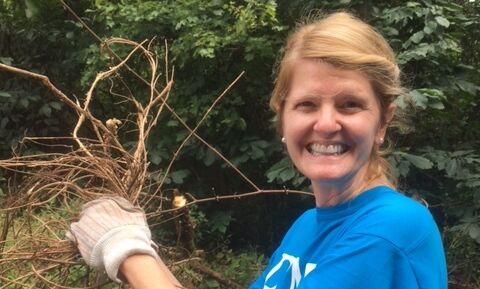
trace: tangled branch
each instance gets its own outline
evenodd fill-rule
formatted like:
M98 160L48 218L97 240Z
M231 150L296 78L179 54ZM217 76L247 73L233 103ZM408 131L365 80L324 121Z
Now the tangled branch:
M55 96L73 110L78 117L71 137L59 138L25 138L20 147L32 143L45 145L54 142L63 143L62 152L22 155L21 148L12 158L0 161L0 167L10 172L7 197L1 201L0 214L3 218L0 239L0 288L38 288L42 287L75 288L81 284L86 288L98 288L109 282L103 275L89 270L78 257L76 248L63 237L70 223L75 219L82 204L105 195L121 196L143 207L150 220L164 214L170 214L174 218L187 214L186 208L196 204L227 199L237 199L258 194L287 193L310 194L303 192L287 190L262 190L217 150L197 134L198 128L221 99L239 79L241 75L215 100L192 130L167 103L173 83L173 75L166 66L165 82L161 84L157 57L144 46L146 42L138 43L126 39L112 38L103 43L108 48L113 45L130 46L130 52L115 65L97 75L81 104L73 101L51 83L48 77L0 63L0 70L40 81ZM254 191L227 196L217 196L200 199L187 195L184 205L175 207L167 206L173 199L162 192L163 185L177 157L192 136L204 144L222 159L243 179L253 187ZM113 80L121 69L128 67L127 63L133 56L139 54L148 62L150 74L147 81L149 94L146 102L141 102L132 94L120 97L132 104L135 139L133 147L127 146L119 140L119 131L125 129L126 118L102 120L93 114L90 108L98 84L107 79ZM164 108L171 112L185 127L189 133L177 148L163 174L161 182L155 183L148 165L146 142L152 130L156 125ZM160 254L167 254L173 265L192 257L195 245L190 245L189 255L178 254L178 248L163 248ZM234 284L195 261L194 268L226 284ZM90 131L93 137L81 137L82 131Z

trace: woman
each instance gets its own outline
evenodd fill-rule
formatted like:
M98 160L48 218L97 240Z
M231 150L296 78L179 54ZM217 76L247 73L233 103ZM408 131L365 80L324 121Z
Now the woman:
M252 285L251 289L340 288L447 288L447 274L440 234L431 215L425 207L395 191L388 163L380 156L379 149L383 142L387 128L395 113L394 99L403 92L400 82L400 73L391 49L382 36L367 24L345 12L339 12L297 29L288 40L284 56L280 65L271 104L278 117L278 129L290 157L298 170L310 180L315 197L316 208L305 212L293 225L272 257L265 271ZM180 285L158 257L150 245L150 233L141 212L122 200L102 199L87 205L80 222L72 225L70 238L76 240L87 263L99 269L106 269L112 279L124 278L135 288L174 288ZM84 228L101 227L94 237ZM118 212L120 217L114 217L113 211ZM107 220L100 224L93 220Z

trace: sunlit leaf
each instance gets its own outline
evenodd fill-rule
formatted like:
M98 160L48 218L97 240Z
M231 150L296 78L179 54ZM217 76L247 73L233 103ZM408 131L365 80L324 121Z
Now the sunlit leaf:
M420 169L430 169L433 167L433 163L429 160L421 156L411 154L407 153L403 153L400 155L411 163L411 164Z
M440 16L436 16L435 19L438 24L444 27L448 28L450 26L450 22L444 17Z

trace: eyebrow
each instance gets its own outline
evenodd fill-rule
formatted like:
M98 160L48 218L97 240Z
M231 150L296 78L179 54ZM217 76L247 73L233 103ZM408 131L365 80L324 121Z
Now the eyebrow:
M365 101L366 95L365 97L364 93L359 93L359 91L354 89L345 89L334 94L330 97L335 98L339 97L342 98L353 98L359 100ZM292 96L297 99L317 99L322 97L324 95L316 91L312 91L314 92L309 92L302 94L298 94ZM287 96L285 100L291 99L292 98Z

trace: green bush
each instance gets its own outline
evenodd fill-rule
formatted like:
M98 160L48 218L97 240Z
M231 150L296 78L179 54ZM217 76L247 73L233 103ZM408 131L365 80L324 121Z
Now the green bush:
M113 36L126 37L138 41L148 39L160 58L164 56L164 42L168 43L169 59L175 70L175 85L168 102L190 126L194 126L222 90L243 70L247 73L208 117L198 133L226 156L261 188L291 188L308 190L308 182L293 169L275 133L273 116L267 105L273 81L272 73L285 37L299 19L313 10L332 11L338 9L349 9L374 25L388 40L394 48L403 70L405 83L412 89L409 95L397 100L398 107L415 111L410 120L414 131L392 130L396 150L389 158L395 166L401 189L409 195L424 199L429 205L443 233L452 288L478 288L480 284L478 270L480 242L479 234L480 218L480 121L477 114L480 90L479 21L480 7L478 1L419 0L415 1L265 1L253 0L231 1L222 0L136 1L83 1L68 1L85 23L103 39ZM101 53L97 40L56 1L44 0L0 1L0 62L48 75L53 82L70 95L81 97L97 72L112 60L107 53ZM250 247L258 246L259 253L269 255L293 219L304 209L313 205L311 199L292 196L260 196L252 199L206 204L198 207L198 243L207 250L216 250L228 257L209 260L221 271L245 285L251 271L248 263L259 264L263 262ZM0 72L0 156L8 157L12 147L24 136L68 135L72 128L71 117L63 105L38 83ZM178 188L199 198L217 195L227 195L254 190L210 150L197 141L191 141L179 155L164 189ZM187 132L175 118L165 113L160 121L162 125L153 133L148 145L152 169L164 168ZM93 109L107 118L126 115L130 107L118 103L109 92L110 87L103 85L97 91ZM145 86L125 71L121 75L130 89L140 96ZM0 177L0 197L5 197L7 173ZM135 60L132 64L142 75L142 63ZM113 87L117 93L127 93L123 87ZM124 135L126 141L132 136Z

